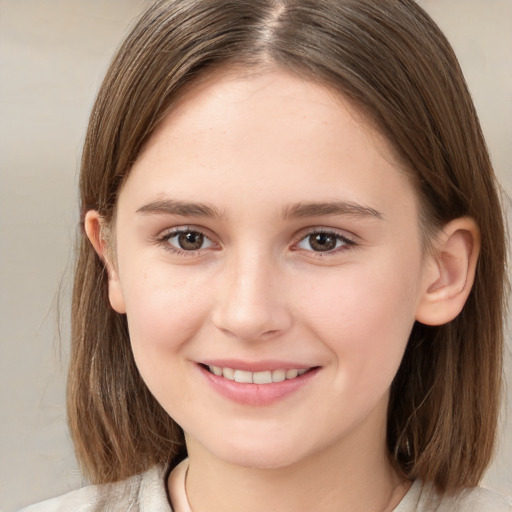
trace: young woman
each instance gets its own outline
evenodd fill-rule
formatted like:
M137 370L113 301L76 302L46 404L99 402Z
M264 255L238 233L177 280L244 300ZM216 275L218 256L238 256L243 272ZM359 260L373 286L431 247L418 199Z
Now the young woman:
M510 511L507 499L476 487L492 455L498 414L503 334L505 246L503 221L493 173L478 120L455 56L440 30L412 0L202 0L160 0L147 9L113 60L94 107L84 149L80 185L83 226L74 287L72 362L69 377L69 419L79 461L94 485L28 509L46 511L62 510L211 512L256 510L340 512L377 511Z

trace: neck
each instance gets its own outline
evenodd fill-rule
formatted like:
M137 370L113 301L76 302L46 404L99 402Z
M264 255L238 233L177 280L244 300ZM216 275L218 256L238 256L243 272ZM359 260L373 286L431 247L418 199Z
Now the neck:
M410 484L400 479L390 464L385 447L385 431L370 440L359 431L353 438L322 450L284 467L265 469L235 465L217 458L193 440L188 439L189 465L186 486L188 498L192 512L259 512L263 509L284 512L298 512L315 510L315 512L385 512L392 511L405 494Z

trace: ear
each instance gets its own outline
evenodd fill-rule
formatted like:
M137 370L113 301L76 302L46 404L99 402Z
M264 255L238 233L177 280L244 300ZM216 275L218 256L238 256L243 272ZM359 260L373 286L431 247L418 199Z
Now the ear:
M454 319L461 311L468 297L474 282L477 261L480 248L480 231L473 219L466 217L453 220L446 224L434 242L433 252L428 257L423 293L416 314L416 320L424 324L433 326L447 323Z
M94 248L96 252L105 264L108 275L108 284L109 300L112 307L115 311L122 314L126 313L126 309L120 281L118 275L107 240L104 235L104 220L96 210L90 210L85 214L84 224L84 228L87 236Z

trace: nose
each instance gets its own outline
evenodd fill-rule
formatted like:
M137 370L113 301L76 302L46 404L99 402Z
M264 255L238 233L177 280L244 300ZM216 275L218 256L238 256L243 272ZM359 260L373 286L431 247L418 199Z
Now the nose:
M280 335L287 331L292 325L292 313L286 299L287 289L278 266L270 260L260 257L240 257L225 268L218 277L217 300L213 313L212 319L215 326L226 334L247 341L271 339Z

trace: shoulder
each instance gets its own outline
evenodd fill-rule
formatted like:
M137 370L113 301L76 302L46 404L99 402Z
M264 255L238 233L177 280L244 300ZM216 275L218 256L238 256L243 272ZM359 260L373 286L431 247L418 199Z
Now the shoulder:
M394 512L512 512L512 501L504 496L490 490L478 487L474 488L466 489L454 495L443 495L438 493L432 485L416 481Z
M470 512L512 512L512 501L504 496L488 489L478 487L464 491L456 498L451 498L456 500L457 506L462 510Z
M165 482L166 468L162 466L156 466L146 472L119 482L85 487L58 497L27 507L19 512L127 512L172 512L168 502Z

